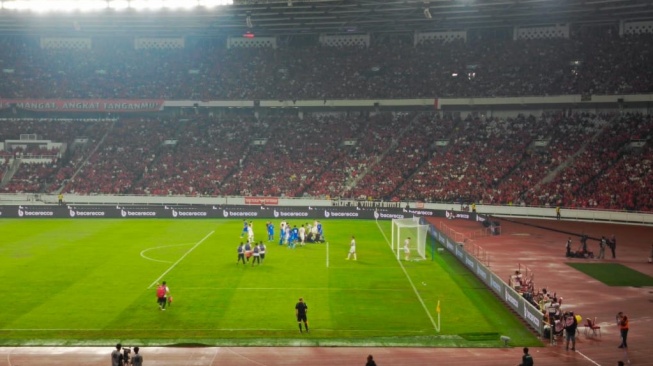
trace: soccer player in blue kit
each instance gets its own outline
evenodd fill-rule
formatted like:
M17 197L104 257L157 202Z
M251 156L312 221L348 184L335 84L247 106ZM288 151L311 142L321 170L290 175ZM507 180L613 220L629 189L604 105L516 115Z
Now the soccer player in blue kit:
M320 238L324 237L323 236L323 227L321 223L321 222L318 221L317 224L317 231Z
M240 238L242 239L244 237L248 235L248 230L249 226L247 222L247 220L243 220L243 229L242 229Z
M274 225L272 222L268 222L267 226L268 236L268 241L270 242L274 241Z
M293 248L295 244L295 243L298 239L299 233L299 231L296 225L291 229L291 233L290 240L293 244Z

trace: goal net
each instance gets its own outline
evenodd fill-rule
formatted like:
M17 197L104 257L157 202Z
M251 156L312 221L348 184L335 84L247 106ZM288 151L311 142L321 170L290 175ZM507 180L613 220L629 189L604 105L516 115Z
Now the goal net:
M392 248L397 256L397 259L402 259L406 257L405 248L406 241L408 238L409 258L419 260L426 259L426 245L428 233L428 225L421 225L418 217L405 219L392 219Z

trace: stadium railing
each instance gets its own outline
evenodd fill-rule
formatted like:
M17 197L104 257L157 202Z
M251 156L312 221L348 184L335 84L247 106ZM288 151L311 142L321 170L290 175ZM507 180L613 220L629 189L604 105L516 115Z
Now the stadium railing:
M531 304L508 284L503 281L500 276L494 273L471 253L467 251L464 245L461 245L438 228L431 224L431 232L444 248L454 255L463 265L475 275L509 307L541 336L544 334L544 324L540 310Z

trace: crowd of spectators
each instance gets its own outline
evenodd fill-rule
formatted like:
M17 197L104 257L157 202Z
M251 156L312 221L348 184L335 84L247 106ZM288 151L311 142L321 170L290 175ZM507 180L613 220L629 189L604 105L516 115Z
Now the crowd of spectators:
M0 39L3 54L0 63L0 98L159 98L177 100L279 100L357 98L412 98L589 94L644 93L653 91L653 72L650 67L653 47L653 38L648 35L619 36L608 32L596 32L565 39L507 40L487 38L446 42L434 41L415 44L396 38L373 38L369 47L333 47L305 44L301 47L281 44L277 49L227 48L224 40L188 39L184 49L134 49L128 39L94 39L93 48L79 50L41 49L35 40L13 37Z
M546 118L543 124L549 131L545 155L538 157L548 169L536 170L540 167L530 159L522 164L514 173L525 174L531 179L521 184L520 197L515 197L517 205L526 202L535 205L544 205L555 206L561 202L562 198L552 187L556 187L559 180L564 178L567 174L573 175L576 181L586 180L591 174L591 168L587 166L596 163L586 158L585 152L597 145L592 141L598 133L606 127L606 119L610 116L601 116L586 114L575 114L571 116L562 116L558 114ZM578 169L566 168L560 173L556 174L557 169L565 168L567 166L576 166ZM556 175L552 182L547 182L552 175ZM566 204L571 207L571 201Z
M309 118L302 120L295 115L280 115L268 123L267 130L257 130L256 135L261 143L256 145L251 145L246 157L232 179L227 180L222 187L225 195L252 195L294 197L302 196L304 191L316 181L335 158L338 145L343 142L341 136L346 137L345 131L350 127L345 123L339 123L326 117Z
M62 143L60 151L38 148L19 148L2 152L2 175L11 174L0 188L2 192L98 194L192 195L208 196L227 195L332 198L396 201L452 202L640 210L653 210L652 179L653 152L650 133L653 129L653 116L637 114L608 114L604 115L557 113L509 118L470 116L464 118L438 113L382 113L336 112L302 115L281 112L257 117L243 113L239 114L144 117L95 122L36 120L4 121L0 126L0 138L14 140L21 134L36 134L42 139Z
M414 115L408 114L383 114L377 116L369 123L360 139L360 149L366 152L364 156L371 157L359 165L361 169L360 174L355 178L354 183L349 189L348 193L351 198L362 199L369 197L383 197L387 198L406 177L411 168L420 158L424 150L428 148L428 142L424 141L419 134L413 134L415 124L412 120Z
M324 172L319 180L315 181L307 190L308 196L337 197L354 197L366 199L373 190L367 191L365 180L370 169L379 169L378 164L386 149L394 144L395 134L403 129L403 124L409 123L415 114L399 113L381 113L369 117L363 114L353 115L335 115L331 116L336 124L343 124L347 127L344 137L340 142L337 149L335 158Z
M614 209L644 210L649 211L653 209L653 198L650 193L653 182L652 168L653 160L653 152L650 131L653 131L653 117L649 115L627 114L614 119L608 128L599 136L597 140L592 142L589 156L585 156L584 165L589 161L596 160L594 171L590 171L591 179L585 184L581 181L576 181L577 188L563 197L563 202L569 202L568 206L592 207Z
M54 161L49 163L39 163L21 164L10 180L6 185L2 186L1 191L6 193L23 192L40 192L46 189L53 175L57 169L57 165Z
M435 135L427 135L431 140L440 141L432 150L429 159L422 164L408 181L397 190L401 197L408 197L412 200L478 202L487 203L514 202L514 198L520 195L524 186L532 179L529 175L518 172L524 160L536 153L531 144L543 133L544 125L533 117L500 118L470 117L463 120L444 117L433 116L432 124L441 130Z
M26 134L61 144L61 148L7 146L0 153L1 192L59 192L82 194L224 195L338 198L395 201L459 202L644 210L653 210L651 187L653 117L646 115L549 112L536 116L496 117L474 114L465 117L437 112L334 112L306 113L271 111L256 116L247 112L225 112L215 116L196 111L182 115L153 114L142 117L122 117L93 122L19 118L9 108L1 111L0 141L15 140ZM184 49L136 50L125 39L100 40L89 50L42 49L33 41L16 37L0 38L0 98L151 98L203 100L369 98L412 98L653 92L653 72L650 67L653 39L648 36L620 36L610 32L597 32L564 39L523 40L477 39L448 42L430 41L417 45L394 37L373 40L369 48L283 45L276 49L228 49L219 41L190 39Z
M132 191L134 185L146 170L146 168L156 159L156 151L178 125L167 119L161 120L154 118L125 119L114 123L95 151L65 186L66 192L79 194L100 193L119 194Z
M167 134L156 152L156 158L138 174L143 174L131 192L138 194L167 195L222 195L221 187L227 178L237 173L257 131L267 128L265 123L256 121L255 117L235 116L225 119L214 117L200 117L194 115L170 125L171 129L163 132Z

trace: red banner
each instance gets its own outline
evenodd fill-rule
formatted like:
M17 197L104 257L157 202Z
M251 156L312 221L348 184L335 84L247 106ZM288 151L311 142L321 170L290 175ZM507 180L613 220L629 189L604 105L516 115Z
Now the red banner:
M48 112L96 112L115 113L138 112L154 112L163 110L164 100L154 99L0 99L0 108L8 108L12 107L24 110Z
M252 205L278 205L279 201L279 199L275 197L245 197L245 204Z

